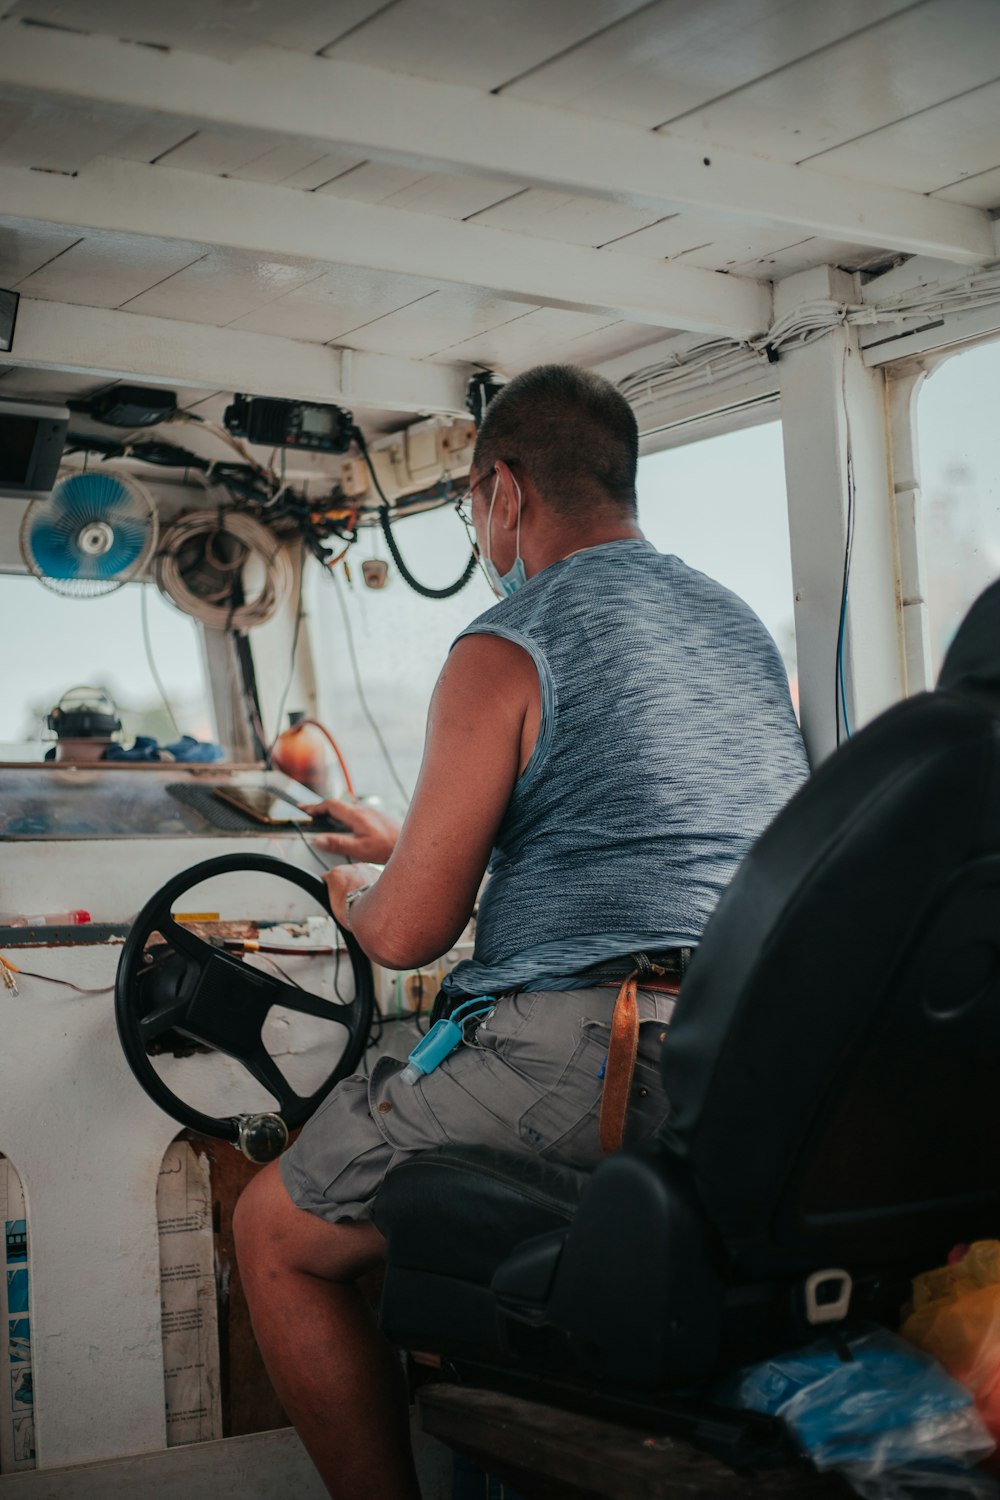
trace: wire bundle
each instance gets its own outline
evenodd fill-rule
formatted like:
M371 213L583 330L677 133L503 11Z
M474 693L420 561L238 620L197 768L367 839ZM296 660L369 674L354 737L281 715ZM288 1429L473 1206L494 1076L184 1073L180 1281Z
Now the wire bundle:
M618 383L623 395L636 409L656 403L669 394L679 394L724 381L775 361L785 349L809 345L841 326L901 325L919 319L931 321L952 314L995 305L1000 299L1000 268L995 267L966 275L952 283L908 289L878 304L842 304L825 298L804 303L776 321L763 336L741 341L717 338L682 349L666 359L639 369Z
M234 509L193 512L174 523L163 537L154 562L154 574L159 590L184 612L212 629L247 631L270 620L288 598L291 589L293 569L286 544L253 518ZM255 562L264 575L255 593L246 594L247 573Z

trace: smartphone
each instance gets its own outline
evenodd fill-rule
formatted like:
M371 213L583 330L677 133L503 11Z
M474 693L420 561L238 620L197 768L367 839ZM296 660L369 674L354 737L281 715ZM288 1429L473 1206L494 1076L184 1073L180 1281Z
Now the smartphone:
M216 786L211 789L216 797L236 807L260 823L272 826L295 824L311 824L313 820L309 813L301 809L283 794L263 787L233 785L224 787Z

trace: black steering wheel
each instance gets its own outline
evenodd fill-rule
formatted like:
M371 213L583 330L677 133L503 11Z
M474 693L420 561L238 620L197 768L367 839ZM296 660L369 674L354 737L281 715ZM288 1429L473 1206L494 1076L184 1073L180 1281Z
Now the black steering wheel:
M367 1043L374 1007L372 966L350 932L336 924L349 956L354 983L354 999L348 1004L329 1001L253 967L178 923L170 910L183 893L213 876L239 871L268 873L299 886L329 913L327 890L322 881L290 864L266 855L232 854L202 862L168 881L141 909L124 944L116 976L116 1018L119 1037L129 1065L141 1086L160 1108L182 1124L201 1133L233 1142L254 1162L273 1160L287 1144L289 1131L307 1120L338 1081L354 1071ZM172 1093L151 1063L149 1049L169 1032L234 1058L279 1101L280 1112L223 1117L207 1116ZM346 1047L334 1070L314 1093L305 1098L295 1092L264 1045L261 1028L274 1005L340 1025L348 1031ZM165 943L147 949L148 938L158 932Z

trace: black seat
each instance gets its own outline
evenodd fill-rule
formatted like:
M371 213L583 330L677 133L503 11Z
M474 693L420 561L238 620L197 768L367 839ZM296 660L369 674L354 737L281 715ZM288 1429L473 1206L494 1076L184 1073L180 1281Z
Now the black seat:
M730 1360L760 1355L860 1311L891 1317L913 1272L941 1262L954 1243L996 1234L1000 1225L1000 1114L994 1104L1000 1069L1000 587L997 582L977 601L950 650L937 690L900 703L866 727L822 766L757 842L718 905L684 983L664 1057L664 1082L673 1107L668 1127L653 1146L609 1158L590 1175L500 1152L447 1148L423 1154L389 1174L374 1209L390 1248L382 1314L384 1331L403 1346L496 1360L548 1375L574 1369L611 1386L674 1387L696 1383Z

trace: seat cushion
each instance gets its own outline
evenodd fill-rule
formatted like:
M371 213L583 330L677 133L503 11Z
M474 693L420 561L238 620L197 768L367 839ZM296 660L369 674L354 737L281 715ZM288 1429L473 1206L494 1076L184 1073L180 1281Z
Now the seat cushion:
M375 1223L388 1240L391 1265L419 1269L488 1286L498 1265L524 1240L570 1225L590 1174L552 1164L531 1155L507 1153L486 1148L448 1146L419 1154L390 1171L372 1209Z

